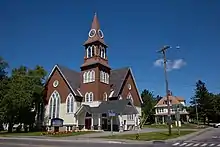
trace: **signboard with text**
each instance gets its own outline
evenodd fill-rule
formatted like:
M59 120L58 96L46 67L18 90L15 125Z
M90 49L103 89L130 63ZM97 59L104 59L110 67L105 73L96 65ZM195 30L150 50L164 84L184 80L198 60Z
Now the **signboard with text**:
M63 119L57 118L53 118L51 121L51 126L56 127L62 127L63 125Z
M109 110L108 113L109 116L112 117L116 116L116 114L111 110Z

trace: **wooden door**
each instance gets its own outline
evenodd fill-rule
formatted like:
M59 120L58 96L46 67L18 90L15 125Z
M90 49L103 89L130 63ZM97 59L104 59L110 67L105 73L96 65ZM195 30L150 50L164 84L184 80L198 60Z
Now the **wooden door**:
M91 118L86 118L85 121L85 129L91 129Z

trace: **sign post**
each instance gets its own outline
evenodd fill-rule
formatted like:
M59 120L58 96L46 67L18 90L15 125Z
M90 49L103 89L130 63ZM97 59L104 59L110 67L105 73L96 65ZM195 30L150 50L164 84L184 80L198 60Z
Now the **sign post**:
M113 137L113 116L111 116L111 134Z
M115 113L111 110L109 110L108 114L109 114L111 126L111 134L113 137L113 118L115 115Z
M180 125L179 127L180 123L179 125L180 118L180 114L179 109L178 107L176 110L176 115L177 125L178 131L178 135L180 135Z

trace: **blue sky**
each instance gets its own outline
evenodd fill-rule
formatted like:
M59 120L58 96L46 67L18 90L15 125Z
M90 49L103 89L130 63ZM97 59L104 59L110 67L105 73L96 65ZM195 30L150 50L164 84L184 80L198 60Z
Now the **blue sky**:
M0 0L0 56L2 56L10 63L11 69L20 65L25 65L29 67L33 67L38 64L44 66L49 73L56 62L79 71L79 67L83 62L84 49L82 45L87 38L93 17L95 12L97 12L101 27L105 36L105 40L109 46L108 51L108 56L110 64L112 68L118 68L126 66L131 66L136 79L137 84L140 91L145 88L151 90L156 94L165 95L164 73L159 61L155 67L154 62L162 57L156 51L166 44L170 45L174 47L178 45L180 49L171 48L167 53L167 57L170 61L170 69L174 66L177 68L168 72L169 86L174 95L186 97L187 101L192 96L196 81L200 79L204 81L211 92L220 92L220 72L218 59L220 51L220 1L216 0L184 0L180 1L174 0L168 0L164 1L158 0L149 0L121 1L115 0L107 1L95 0L91 1L85 0L63 0L22 0L18 1L14 0Z

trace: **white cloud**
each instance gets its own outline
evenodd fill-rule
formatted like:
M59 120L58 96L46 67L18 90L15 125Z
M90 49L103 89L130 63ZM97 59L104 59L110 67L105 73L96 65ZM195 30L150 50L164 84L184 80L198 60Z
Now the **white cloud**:
M179 69L186 65L186 62L182 59L177 59L172 61L170 60L167 61L167 71L170 71L175 69ZM164 62L163 59L159 59L154 62L154 66L159 67L163 67Z

